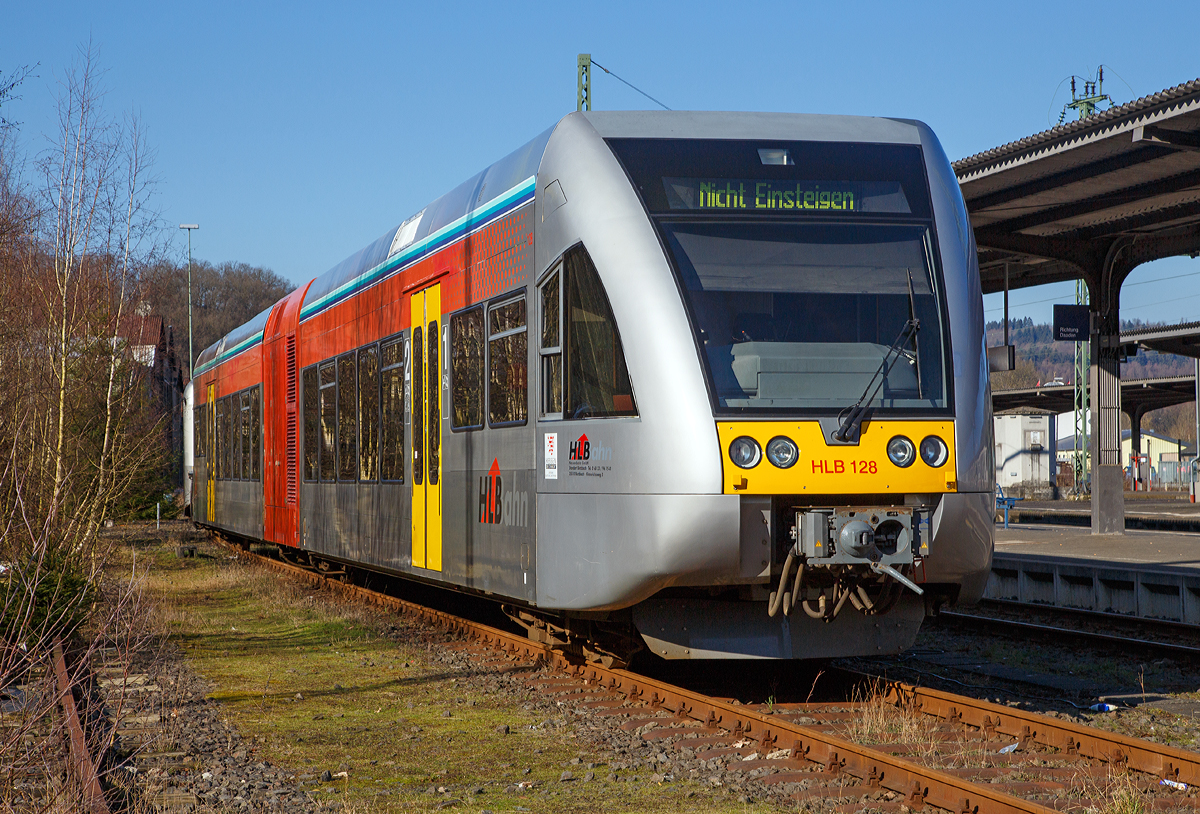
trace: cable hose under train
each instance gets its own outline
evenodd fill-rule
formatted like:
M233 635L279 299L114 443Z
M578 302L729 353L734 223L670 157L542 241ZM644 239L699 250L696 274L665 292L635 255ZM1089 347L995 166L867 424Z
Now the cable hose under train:
M772 618L776 616L781 606L786 605L790 603L791 597L784 589L788 579L795 556L794 548L787 553L779 583L779 589L771 593L768 608L768 615ZM791 609L785 610L785 615L790 612Z
M810 618L831 622L838 616L848 600L856 610L868 615L881 615L888 612L898 600L902 587L899 582L887 581L881 586L879 595L873 601L862 584L844 587L840 592L836 584L832 589L832 598L827 600L825 590L821 591L816 609L811 604L811 600L800 598L805 565L802 559L796 565L796 571L791 590L784 590L797 557L794 548L787 553L776 592L771 592L768 607L768 616L774 618L781 608L787 617L799 604Z
M826 596L823 589L819 595L818 605L818 609L813 609L810 604L810 600L806 599L802 600L801 604L806 614L811 618L819 620L825 618L826 608Z

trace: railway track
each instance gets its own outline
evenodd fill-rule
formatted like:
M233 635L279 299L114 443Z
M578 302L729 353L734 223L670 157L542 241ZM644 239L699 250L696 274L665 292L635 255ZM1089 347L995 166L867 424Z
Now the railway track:
M797 801L823 800L846 810L943 810L963 814L1098 809L1114 789L1145 796L1154 810L1192 810L1200 806L1200 754L962 696L888 680L874 679L872 698L863 701L750 706L700 693L628 671L589 664L522 636L344 582L230 545L241 557L314 585L323 585L356 600L414 616L462 637L461 646L484 664L499 667L538 665L546 668L528 680L533 687L586 714L610 718L621 728L659 746L665 762L670 754L700 778L709 767L738 773L766 785L781 785ZM893 725L900 719L923 722L916 727ZM862 725L866 718L878 719L874 728Z
M1200 646L1176 643L1095 630L1077 626L1067 627L1013 619L952 611L944 611L938 616L942 621L960 626L993 631L1019 636L1031 635L1042 636L1058 640L1069 640L1076 643L1083 641L1096 645L1121 648L1154 656L1196 661L1200 660ZM1148 624L1143 620L1139 620L1144 628ZM1166 629L1177 627L1168 623Z
M102 756L96 746L96 729L86 707L86 668L69 660L61 642L56 641L42 659L33 659L24 666L22 679L5 686L0 694L0 734L8 764L0 772L0 806L17 811L59 810L63 808L94 814L107 814L111 811L101 779Z
M72 658L61 644L54 644L47 663L29 668L21 682L8 685L0 697L0 732L8 765L0 767L0 810L25 811L70 811L85 814L106 814L137 809L136 800L143 799L152 806L174 810L196 803L192 795L162 793L143 779L176 771L183 753L172 750L172 742L163 725L163 690L151 675L131 668L126 654L114 648L98 648L89 656Z

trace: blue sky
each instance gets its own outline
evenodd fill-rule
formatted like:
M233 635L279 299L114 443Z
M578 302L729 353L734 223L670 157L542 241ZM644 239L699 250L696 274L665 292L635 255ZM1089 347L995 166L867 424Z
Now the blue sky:
M467 177L525 142L576 107L576 53L589 52L600 63L675 109L756 110L900 116L928 121L952 158L964 157L1052 126L1070 90L1061 80L1107 65L1105 89L1120 103L1198 77L1200 73L1190 2L1098 3L785 3L779 2L451 3L43 2L7 8L0 36L0 71L38 62L37 74L2 113L21 122L20 142L30 156L43 150L54 125L53 98L57 81L89 41L98 46L110 113L137 112L157 153L158 201L166 226L195 221L194 256L267 266L296 284L320 274ZM1148 320L1200 319L1200 261L1179 257L1135 270L1122 296L1125 315ZM1073 301L1073 285L1014 291L1011 313L1049 322L1052 302ZM640 109L651 103L597 69L593 79L595 109ZM998 296L985 299L989 319L1000 318ZM184 257L187 242L180 234L173 245Z

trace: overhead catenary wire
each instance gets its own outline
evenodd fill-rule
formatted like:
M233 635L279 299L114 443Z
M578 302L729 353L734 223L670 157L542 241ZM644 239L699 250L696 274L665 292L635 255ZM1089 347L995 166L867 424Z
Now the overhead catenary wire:
M1199 271L1147 280L1127 283L1122 288L1127 288L1140 285L1145 285L1165 281L1200 275ZM1047 298L1012 305L1010 308L1019 308L1031 305L1055 301L1061 298L1061 294ZM1135 306L1123 307L1122 310L1129 310L1175 301L1183 298L1173 298L1172 300ZM985 309L985 313L992 313L1002 311L1003 307Z
M616 79L660 106L666 110L672 110L668 106L617 75L593 59L590 63L599 68L607 74L611 75Z

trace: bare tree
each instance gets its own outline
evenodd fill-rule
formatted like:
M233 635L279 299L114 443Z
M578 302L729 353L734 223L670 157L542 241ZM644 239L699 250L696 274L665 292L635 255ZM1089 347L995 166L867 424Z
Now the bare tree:
M20 86L32 73L35 67L26 65L18 68L6 74L0 74L0 108L9 103L21 98L17 93ZM17 123L0 114L0 130L5 130L15 127Z
M59 128L28 186L19 179L9 137L0 129L0 566L0 689L24 684L19 725L0 732L0 767L31 766L54 755L29 747L31 735L44 734L61 691L45 676L54 644L70 640L84 662L102 647L134 647L144 631L139 620L141 581L104 575L111 549L98 533L106 517L140 483L160 470L165 451L151 440L166 417L150 403L145 365L137 358L128 326L142 268L155 259L163 229L151 206L153 182L146 138L135 117L115 120L104 113L96 50L89 45L59 83ZM69 791L48 799L69 804ZM0 778L0 811L8 803Z

